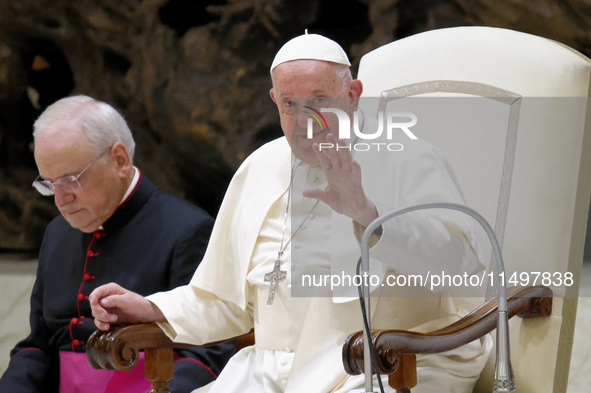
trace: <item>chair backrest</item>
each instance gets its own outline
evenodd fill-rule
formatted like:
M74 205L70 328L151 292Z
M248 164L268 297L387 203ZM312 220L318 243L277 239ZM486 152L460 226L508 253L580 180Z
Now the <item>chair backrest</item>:
M369 53L361 59L358 77L364 84L362 110L372 115L380 111L413 112L418 119L412 130L419 139L425 139L441 149L454 169L468 205L483 215L493 226L502 246L507 278L518 284L543 284L554 288L555 298L552 318L530 321L517 318L511 321L511 348L517 388L521 392L565 392L567 381L591 187L591 122L586 118L591 76L591 63L589 59L565 45L540 37L505 29L486 27L457 27L426 32L393 42ZM491 358L475 391L490 391L492 384L491 368L494 362ZM491 254L483 231L481 243L486 256Z

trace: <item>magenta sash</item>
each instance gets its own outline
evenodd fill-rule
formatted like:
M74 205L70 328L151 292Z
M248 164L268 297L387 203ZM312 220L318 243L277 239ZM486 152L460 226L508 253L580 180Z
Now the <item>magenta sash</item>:
M60 386L59 393L147 393L150 389L150 382L145 379L144 374L144 354L140 352L140 358L137 365L131 371L122 371L100 370L93 369L87 362L85 353L80 353L60 351Z

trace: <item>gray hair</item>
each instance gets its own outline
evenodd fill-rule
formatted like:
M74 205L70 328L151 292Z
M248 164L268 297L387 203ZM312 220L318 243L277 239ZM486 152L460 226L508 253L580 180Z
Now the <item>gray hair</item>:
M135 142L128 126L121 114L108 104L83 95L77 95L58 100L47 108L34 123L33 128L34 141L40 133L54 122L66 119L79 122L82 131L88 138L93 149L99 154L103 152L117 142L123 143L127 150L132 163L135 150Z
M352 80L353 80L351 71L349 66L342 64L334 64L335 70L336 73L338 78L343 82L343 88L344 88L350 84Z

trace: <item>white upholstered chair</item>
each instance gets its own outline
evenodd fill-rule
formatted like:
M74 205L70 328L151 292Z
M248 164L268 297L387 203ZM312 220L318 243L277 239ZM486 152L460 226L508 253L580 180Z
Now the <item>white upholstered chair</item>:
M552 315L548 318L510 319L511 355L518 393L566 392L591 186L591 123L587 118L591 71L590 60L578 52L560 43L532 35L505 29L486 27L458 27L425 32L388 44L365 55L360 62L358 77L364 84L362 107L370 116L385 110L414 112L419 120L412 129L417 137L427 140L441 149L455 170L468 206L482 214L493 227L501 244L508 279L515 271L520 278L533 280L532 272L557 273L553 278L572 272L572 281L562 286L549 285L554 292ZM476 392L491 392L494 352L476 387ZM556 284L553 280L542 283L539 276L537 284ZM486 250L488 242L483 233L482 242Z

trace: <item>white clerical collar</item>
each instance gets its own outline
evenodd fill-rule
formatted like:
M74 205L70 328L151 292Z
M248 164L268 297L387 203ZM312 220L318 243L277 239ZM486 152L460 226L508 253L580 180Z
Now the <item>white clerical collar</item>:
M135 188L139 182L140 172L139 168L138 168L134 166L134 176L127 190L118 206L118 207L122 205L126 200ZM102 226L101 224L97 230L100 231L104 230L103 224Z
M135 172L132 181L129 186L120 203L119 206L128 198L131 193L135 188L139 180L140 174L140 169L135 166L133 167Z

